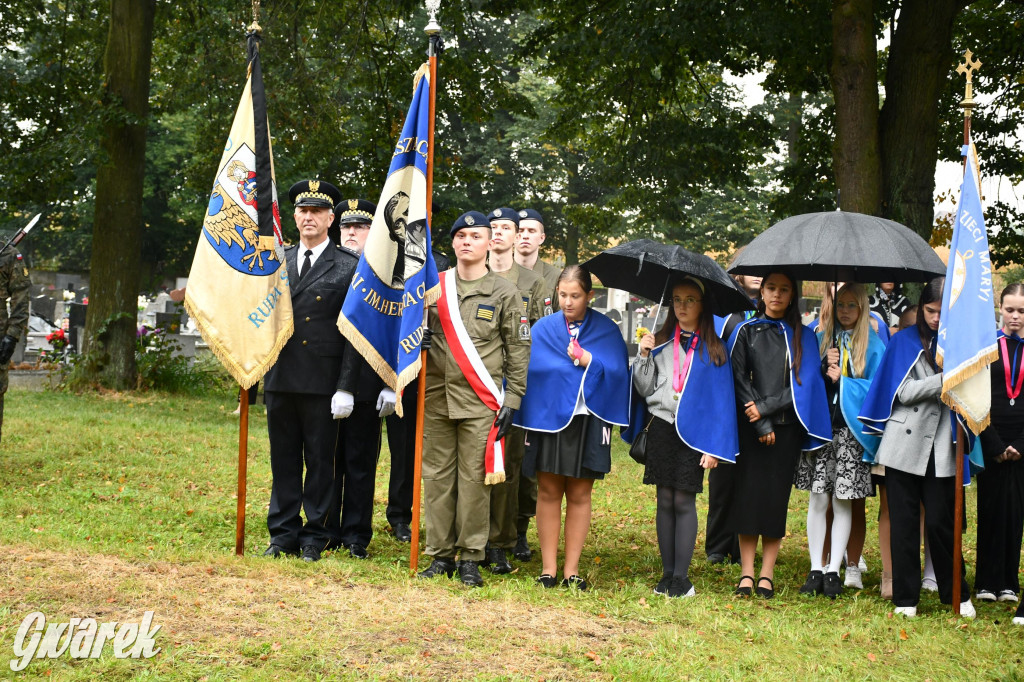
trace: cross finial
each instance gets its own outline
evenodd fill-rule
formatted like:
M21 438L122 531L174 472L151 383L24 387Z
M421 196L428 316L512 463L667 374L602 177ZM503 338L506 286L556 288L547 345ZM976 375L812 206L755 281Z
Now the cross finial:
M957 72L966 76L965 92L965 96L960 104L961 108L965 109L965 116L970 117L971 111L975 105L973 98L973 73L978 70L982 63L974 58L972 52L968 49L965 53L963 62L957 67Z

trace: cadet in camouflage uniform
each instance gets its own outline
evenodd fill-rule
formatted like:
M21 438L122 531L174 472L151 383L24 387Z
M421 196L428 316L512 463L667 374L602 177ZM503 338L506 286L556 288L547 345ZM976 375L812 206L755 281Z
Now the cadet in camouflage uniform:
M546 283L546 291L540 302L544 316L558 311L556 289L561 270L539 259L539 249L546 237L542 214L533 209L525 209L518 212L519 217L515 253L515 261L521 267L541 276ZM520 476L518 487L517 516L517 540L513 553L519 561L529 561L532 555L526 536L530 520L535 515L537 498L537 480L532 477Z
M8 387L8 367L17 344L26 331L29 315L29 294L30 278L21 254L13 247L9 247L0 252L0 328L0 439L2 439L4 397ZM8 302L11 311L8 315Z
M506 574L512 571L507 555L514 550L518 538L517 529L519 482L525 447L525 431L515 426L506 438L506 481L491 487L490 522L490 535L484 563L495 574ZM495 208L489 215L492 234L489 261L491 271L515 285L519 292L525 313L531 325L544 315L544 300L548 286L542 277L514 262L515 239L519 224L519 214L511 208Z
M483 366L498 387L505 381L504 399L497 413L487 406L472 387L451 350L454 340L446 338L438 312L443 300L429 308L428 331L423 343L428 347L424 415L424 443L422 469L425 503L426 553L434 558L431 565L419 574L423 578L454 574L457 570L464 585L482 586L478 563L484 558L489 529L490 486L485 483L485 449L493 424L497 429L497 440L507 433L525 392L531 335L517 288L487 269L486 260L491 231L486 215L472 211L462 215L450 229L457 261L454 279L458 305L461 320ZM456 553L462 554L456 565Z

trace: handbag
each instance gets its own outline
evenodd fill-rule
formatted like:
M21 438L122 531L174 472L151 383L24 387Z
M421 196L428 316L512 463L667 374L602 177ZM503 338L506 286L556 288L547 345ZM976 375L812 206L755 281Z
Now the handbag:
M630 447L629 452L630 457L639 464L643 465L646 464L646 453L648 429L653 422L654 417L652 416L643 430L638 433L634 439Z

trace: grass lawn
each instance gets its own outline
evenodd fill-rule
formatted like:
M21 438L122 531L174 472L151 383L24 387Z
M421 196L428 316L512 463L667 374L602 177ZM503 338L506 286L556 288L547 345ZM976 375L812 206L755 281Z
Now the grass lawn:
M471 590L454 581L417 581L408 574L408 547L391 539L384 516L389 457L385 448L378 471L373 543L369 562L328 554L317 564L259 558L267 543L265 516L271 486L264 408L255 406L250 424L246 558L234 557L237 428L233 396L192 398L157 395L73 395L15 390L8 392L0 466L0 675L52 679L333 679L337 678L626 679L1024 679L1024 628L1012 626L1013 604L981 604L975 621L958 620L929 593L914 620L895 620L877 592L880 566L874 517L878 505L870 500L865 589L834 601L801 598L796 592L809 568L805 532L806 494L793 492L788 528L776 573L776 599L733 599L739 567L708 566L702 552L707 493L698 497L702 533L690 574L699 596L686 600L668 600L650 591L661 574L654 525L654 494L620 444L616 446L612 473L595 487L593 525L581 565L592 590L586 593L537 589L532 582L540 567L539 555L511 575L497 578L484 571L485 588ZM154 610L160 654L148 660L117 660L108 646L99 660L40 659L18 674L8 668L16 632L27 614L41 610L52 624L76 617L138 622L146 610ZM973 489L969 489L965 548L970 581L973 576Z

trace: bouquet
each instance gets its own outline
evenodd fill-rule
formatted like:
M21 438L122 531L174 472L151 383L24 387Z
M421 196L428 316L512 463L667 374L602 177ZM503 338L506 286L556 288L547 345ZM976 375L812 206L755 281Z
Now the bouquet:
M46 336L46 340L50 343L55 352L60 352L63 348L67 346L68 340L63 329L59 328Z
M636 343L639 343L645 335L651 333L649 329L643 326L639 326L636 330Z

